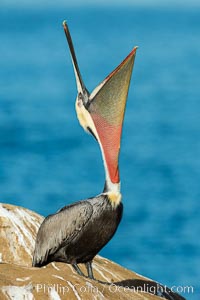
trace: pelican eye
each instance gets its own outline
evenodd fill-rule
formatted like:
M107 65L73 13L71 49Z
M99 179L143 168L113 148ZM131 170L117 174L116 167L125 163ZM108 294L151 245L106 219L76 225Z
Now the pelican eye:
M80 93L78 94L77 103L80 108L83 104L83 97L82 93Z

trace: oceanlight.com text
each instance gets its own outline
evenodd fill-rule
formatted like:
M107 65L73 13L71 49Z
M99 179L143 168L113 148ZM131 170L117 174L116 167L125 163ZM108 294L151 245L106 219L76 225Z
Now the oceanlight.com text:
M141 285L133 286L122 286L114 284L97 286L94 284L90 284L88 281L85 285L77 284L64 285L60 284L39 284L39 283L35 285L35 289L37 293L49 293L54 291L58 294L62 295L66 295L71 292L79 293L80 295L85 293L94 294L103 294L104 290L108 289L110 293L114 294L129 293L134 293L143 292L161 296L164 293L171 294L169 293L188 294L194 294L194 286L175 286L169 287L157 284L145 283Z

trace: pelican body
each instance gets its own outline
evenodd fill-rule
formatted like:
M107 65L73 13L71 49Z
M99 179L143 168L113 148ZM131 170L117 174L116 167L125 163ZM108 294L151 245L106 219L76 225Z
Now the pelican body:
M90 199L77 202L71 205L65 207L55 214L48 216L41 225L37 238L38 247L36 249L34 257L33 266L40 267L54 261L72 264L75 270L82 276L82 273L76 264L85 263L87 267L89 277L93 278L91 263L94 257L113 236L117 228L122 216L122 202L114 210L106 194L102 194L98 196ZM41 260L37 260L38 257Z
M88 132L94 136L100 147L104 164L105 172L105 184L103 192L95 197L80 201L64 207L54 214L47 216L44 220L40 227L37 235L33 260L33 266L40 267L54 261L71 264L80 275L84 275L77 264L81 263L86 264L89 278L94 279L92 268L92 260L96 255L109 241L114 235L121 220L123 211L123 206L121 201L120 184L118 161L122 128L127 97L136 51L136 46L116 69L107 76L95 89L90 95L83 82L79 69L72 41L69 30L64 20L63 25L70 51L76 79L78 93L76 101L76 108L77 116L81 126Z

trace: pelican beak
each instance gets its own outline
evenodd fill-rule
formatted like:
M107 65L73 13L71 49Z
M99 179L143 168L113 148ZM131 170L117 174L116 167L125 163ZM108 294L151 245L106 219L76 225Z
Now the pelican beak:
M106 181L112 184L119 183L118 156L119 158L120 145L123 121L131 76L137 47L134 47L130 53L115 70L108 75L94 90L91 94L89 94L82 80L78 66L72 41L66 22L64 20L63 24L70 50L77 83L78 95L76 105L77 116L83 128L93 134L93 135L97 140L101 148L106 174Z
M130 53L115 70L108 75L105 79L92 93L89 98L90 103L88 110L93 121L98 135L98 139L102 149L107 169L108 169L109 177L112 183L118 183L119 181L118 159L119 155L122 128L127 98L131 76L137 47L135 47Z
M73 64L76 81L77 86L78 94L83 100L85 106L88 100L89 94L85 86L81 75L76 57L76 56L72 40L69 29L67 25L66 21L63 21L63 26L64 30L68 43L70 51L72 62Z

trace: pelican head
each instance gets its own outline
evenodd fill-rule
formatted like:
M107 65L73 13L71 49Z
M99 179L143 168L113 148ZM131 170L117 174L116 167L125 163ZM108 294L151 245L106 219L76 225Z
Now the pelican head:
M81 125L85 130L93 135L98 142L101 149L105 169L106 177L105 191L113 191L120 192L120 183L118 163L119 154L122 129L127 97L137 47L134 47L127 57L123 60L119 66L113 71L94 89L92 93L89 93L84 84L81 75L78 65L71 37L66 21L64 21L63 25L70 51L75 74L78 93L76 101L76 110L78 119Z

